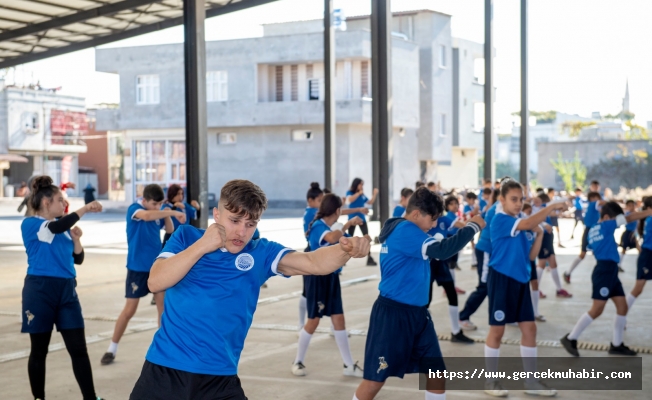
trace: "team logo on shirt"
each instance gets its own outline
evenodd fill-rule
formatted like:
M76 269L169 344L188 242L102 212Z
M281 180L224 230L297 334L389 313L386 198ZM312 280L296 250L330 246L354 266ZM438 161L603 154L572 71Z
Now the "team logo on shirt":
M534 237L532 233L530 232L526 232L526 237L527 241L533 241Z
M381 370L384 370L388 368L388 365L386 361L385 362L385 357L379 357L379 367L377 371L377 374L379 374Z
M242 271L247 271L251 269L254 265L254 259L251 255L247 253L242 253L244 254L241 254L236 258L235 263L236 268Z
M499 322L503 321L505 318L505 314L502 310L498 310L494 312L494 319Z
M318 312L321 314L325 308L325 305L320 301L317 303L318 307Z
M132 282L131 285L132 290L132 294L135 294L139 287L138 286L135 282Z
M609 294L609 289L607 287L603 287L599 290L599 294L603 297L607 297Z
M30 325L35 316L28 310L25 311L25 312L27 320L27 324Z

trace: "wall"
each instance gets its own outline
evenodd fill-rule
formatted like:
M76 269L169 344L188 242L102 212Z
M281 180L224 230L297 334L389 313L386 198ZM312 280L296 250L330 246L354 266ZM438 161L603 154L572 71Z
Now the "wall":
M474 148L464 148L454 147L452 150L452 161L450 166L441 165L437 165L436 169L437 173L435 180L441 182L442 187L446 189L460 188L473 188L478 187L479 180L478 169L478 151Z
M453 38L453 47L458 49L458 70L459 78L457 83L459 92L458 105L458 144L453 145L465 148L474 148L478 150L478 154L482 155L484 151L484 131L475 131L474 127L475 115L474 107L476 103L484 103L484 85L477 82L475 78L475 60L484 58L484 49L483 44L457 38Z
M8 153L8 137L9 139L8 130L9 123L8 121L7 92L0 86L0 154L4 154ZM4 85L4 81L0 79L0 85L3 85Z
M89 167L93 169L97 175L97 185L95 194L96 198L104 198L108 196L109 183L108 154L108 140L106 131L95 131L95 120L93 114L89 112L89 136L100 136L100 138L90 139L85 139L88 151L79 155L79 163L80 167ZM80 190L84 188L81 186Z

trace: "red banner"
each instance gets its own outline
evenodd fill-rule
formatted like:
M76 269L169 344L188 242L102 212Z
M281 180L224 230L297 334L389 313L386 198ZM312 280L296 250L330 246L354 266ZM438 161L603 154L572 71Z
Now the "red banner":
M86 113L52 109L50 115L51 144L77 144L78 136L82 136L88 134L88 121ZM66 140L65 136L74 136Z

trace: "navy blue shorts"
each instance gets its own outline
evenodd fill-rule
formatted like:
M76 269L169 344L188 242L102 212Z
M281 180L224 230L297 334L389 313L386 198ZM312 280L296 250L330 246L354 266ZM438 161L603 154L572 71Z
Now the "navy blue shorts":
M379 382L384 382L391 376L402 378L406 374L419 373L419 364L422 358L429 358L429 367L433 369L445 370L445 366L434 325L426 307L408 305L379 296L372 308L365 349L364 379Z
M501 326L509 323L534 321L534 314L531 299L529 283L522 283L508 276L496 271L490 267L487 282L489 305L489 325L496 326Z
M84 322L80 303L75 289L77 281L73 278L62 278L42 276L27 275L25 279L22 294L22 324L21 333L40 333L51 332L55 324L58 331L72 329L84 328Z
M625 250L629 249L633 249L636 248L636 235L634 231L624 231L621 237L620 243L620 247L624 248Z
M432 259L430 261L430 271L431 275L430 280L431 284L436 281L438 286L442 286L445 282L449 282L453 281L452 274L451 276L450 270L446 262L440 260Z
M592 287L593 285L592 299L605 301L612 297L625 296L621 281L618 276L618 263L610 260L599 260L592 273Z
M582 236L581 247L581 251L583 252L587 252L588 244L588 235L590 228L585 226L584 231Z
M537 268L536 261L532 260L530 262L530 270L531 274L530 281L537 280L538 280Z
M558 217L550 217L551 222L551 226L556 227L560 226L559 225L558 221Z
M313 275L305 276L305 290L307 302L307 307L308 319L319 318L325 316L330 316L339 314L343 314L343 308L339 273L335 272L330 274L322 276Z
M583 223L584 222L583 211L580 209L576 209L575 212L574 217L575 215L575 220Z
M126 286L126 298L140 298L144 297L150 293L147 282L149 277L149 272L140 272L127 269Z
M637 261L637 280L652 280L652 250L646 248L642 248Z
M554 247L554 234L550 233L544 232L544 234L540 250L538 256L539 259L548 259L550 256L555 254Z

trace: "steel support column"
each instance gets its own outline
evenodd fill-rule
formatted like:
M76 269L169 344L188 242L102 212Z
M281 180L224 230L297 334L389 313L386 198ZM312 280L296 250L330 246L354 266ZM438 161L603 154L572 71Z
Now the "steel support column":
M520 34L521 38L521 63L520 67L521 73L521 108L520 147L520 180L523 184L527 184L529 176L528 159L529 110L528 99L528 44L528 0L521 0L521 30Z
M390 209L392 178L391 158L392 154L391 144L393 127L392 118L393 104L391 86L392 82L391 67L391 33L392 25L391 0L372 0L371 23L372 53L372 150L373 176L373 186L380 190L374 210L374 218L384 223L390 217Z
M199 227L206 228L209 215L208 204L208 183L207 179L208 171L206 91L206 67L204 23L205 19L205 0L184 0L183 8L184 28L185 39L184 44L185 80L186 145L186 174L187 178L186 197L188 201L197 199L201 209L201 219L195 224Z
M493 0L485 0L484 2L485 19L484 17L485 27L484 59L485 73L484 95L485 113L485 126L484 149L484 178L493 181L495 177L494 150L493 119L493 58Z
M324 0L324 72L325 76L324 97L324 149L325 187L334 190L336 178L336 163L335 159L336 149L335 99L334 93L335 75L335 46L333 20L333 0Z

